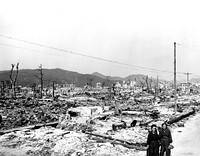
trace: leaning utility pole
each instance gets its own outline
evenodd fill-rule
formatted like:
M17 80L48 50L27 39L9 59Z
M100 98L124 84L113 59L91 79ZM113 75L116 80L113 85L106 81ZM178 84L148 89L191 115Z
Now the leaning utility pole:
M175 110L175 114L177 111L177 92L176 79L176 42L174 42L174 98Z
M42 98L43 84L43 74L42 63L39 67L38 71L40 72L40 76L41 88L41 98Z

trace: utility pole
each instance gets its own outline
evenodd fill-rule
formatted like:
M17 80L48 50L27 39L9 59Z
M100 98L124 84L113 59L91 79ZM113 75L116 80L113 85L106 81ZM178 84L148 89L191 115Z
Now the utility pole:
M42 63L39 67L38 71L40 72L40 76L41 88L41 98L42 98L43 84L43 74Z
M189 75L193 74L191 73L187 73L189 72L183 74L186 74L187 78L187 83L189 83Z
M174 42L174 100L175 110L175 114L177 111L177 92L176 79L176 42Z

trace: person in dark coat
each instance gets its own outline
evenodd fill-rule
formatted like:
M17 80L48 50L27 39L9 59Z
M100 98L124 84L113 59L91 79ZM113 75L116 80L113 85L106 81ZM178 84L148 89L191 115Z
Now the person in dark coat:
M151 130L148 135L147 140L147 155L150 156L159 156L159 138L160 140L159 135L157 129L157 127L154 123L151 127Z
M160 156L163 156L164 154L164 152L166 152L166 156L170 156L171 152L169 148L168 148L170 144L171 142L172 144L172 137L171 132L167 126L166 122L165 124L164 122L162 125L162 128L160 132L160 136L161 140L160 138L161 145Z

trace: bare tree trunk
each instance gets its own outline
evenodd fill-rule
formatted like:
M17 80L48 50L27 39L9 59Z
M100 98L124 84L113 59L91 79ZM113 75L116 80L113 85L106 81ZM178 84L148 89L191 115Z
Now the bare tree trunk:
M14 89L14 98L16 98L16 82L18 77L19 69L19 63L17 63L16 68L17 72L16 70L16 77L15 77L13 85Z
M4 95L5 83L4 81L0 81L2 82L2 86L1 95Z
M39 67L38 71L40 72L40 79L39 77L41 85L40 92L40 98L44 97L43 96L43 92L42 94L43 90L43 72L42 63Z
M55 99L54 92L55 89L54 82L53 80L53 91L52 95L53 97L53 101Z
M32 89L34 93L34 97L36 97L36 84L35 83L32 85Z
M94 78L89 78L89 83L88 83L90 87L92 87L93 79Z
M13 88L13 72L15 65L13 64L11 64L10 78L11 87L11 91ZM13 95L12 94L12 96L13 96Z
M145 80L147 87L147 92L149 92L149 86L148 79L148 75L147 75Z
M11 86L11 90L13 87L13 76L12 78L14 67L16 65L12 64L11 65L10 78Z
M140 81L140 85L143 91L145 84L141 81Z

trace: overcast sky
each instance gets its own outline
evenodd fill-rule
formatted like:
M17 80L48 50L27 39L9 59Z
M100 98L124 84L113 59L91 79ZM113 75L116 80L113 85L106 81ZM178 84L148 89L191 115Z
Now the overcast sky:
M199 22L200 10L198 1L189 0L120 0L60 0L23 0L12 0L1 1L0 10L0 35L8 36L19 39L37 43L78 53L102 58L123 63L129 64L134 66L151 68L173 72L173 50L174 41L183 45L177 45L177 70L181 72L189 72L193 73L193 77L200 75L200 70L198 70L200 66L200 20ZM173 73L168 73L135 69L130 67L106 62L72 54L32 45L7 38L0 37L0 70L9 70L12 63L20 62L20 68L36 68L41 64L46 68L58 68L85 73L92 73L96 71L108 75L115 75L124 77L136 73L147 74L151 76L159 75L162 78L173 78ZM184 80L187 77L183 74L177 77ZM12 47L17 46L22 48Z

